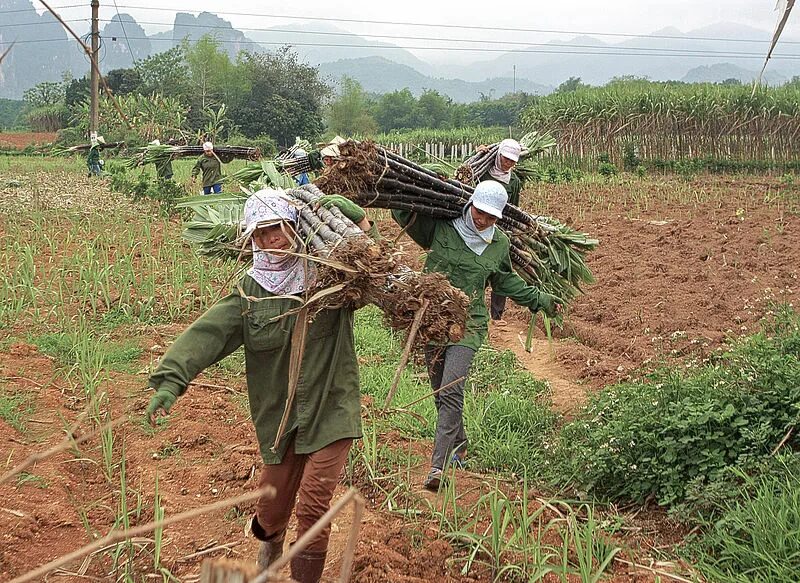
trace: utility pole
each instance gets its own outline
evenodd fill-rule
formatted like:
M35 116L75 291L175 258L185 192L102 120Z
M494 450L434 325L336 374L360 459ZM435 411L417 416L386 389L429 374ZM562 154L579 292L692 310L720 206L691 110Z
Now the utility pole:
M90 121L89 126L90 136L96 136L98 130L99 120L99 80L100 76L99 71L99 0L91 0L91 53L90 57L92 61L91 74Z
M516 66L514 63L513 68L513 94L516 94Z

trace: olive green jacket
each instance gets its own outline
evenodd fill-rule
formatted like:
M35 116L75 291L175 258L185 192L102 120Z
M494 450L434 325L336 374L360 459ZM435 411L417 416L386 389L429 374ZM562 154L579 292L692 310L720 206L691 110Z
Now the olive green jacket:
M204 155L202 155L197 161L190 174L195 177L202 171L202 186L205 187L212 186L222 181L221 163L216 156L209 157Z
M91 166L94 165L99 164L101 158L100 155L100 149L98 145L91 145L87 155L87 166Z
M508 203L519 207L520 195L522 188L522 182L518 175L513 170L508 184L500 182L505 188L508 195ZM479 182L486 180L493 180L498 182L488 171L480 178Z
M392 215L396 222L401 225L415 242L428 251L424 271L444 273L452 285L469 296L470 303L465 337L457 344L477 350L484 341L488 331L489 314L485 302L485 290L489 284L496 294L509 297L517 303L534 311L545 307L549 308L550 296L529 285L513 270L510 257L510 244L507 236L497 227L492 242L480 256L468 248L450 220L436 219L418 214L411 220L412 212L392 210Z
M296 316L280 316L300 304L290 298L277 298L265 290L248 275L240 281L240 292L232 293L206 312L175 340L148 381L156 390L165 389L180 397L185 392L188 384L203 370L244 345L249 404L263 460L267 464L281 463L291 434L295 435L294 450L300 454L312 453L339 439L361 437L359 380L353 333L353 311L349 309L327 310L318 314L308 327L305 353L301 367L300 379L285 434L276 453L271 451L287 398L292 331Z

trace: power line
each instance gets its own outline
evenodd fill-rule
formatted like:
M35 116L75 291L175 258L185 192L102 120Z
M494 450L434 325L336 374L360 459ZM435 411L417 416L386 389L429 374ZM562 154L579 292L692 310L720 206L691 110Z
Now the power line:
M54 21L36 21L38 22L22 23L0 24L0 28L7 28L23 26L54 25L58 25L58 22ZM81 19L64 19L64 22L72 23L77 22L87 22L91 19L85 18Z
M181 28L196 28L218 30L231 30L275 33L349 37L354 36L365 38L443 42L457 42L479 44L518 46L528 47L533 46L570 49L577 48L623 51L640 51L683 54L688 53L701 53L705 55L720 55L725 56L734 55L751 56L755 58L761 58L763 54L740 51L721 51L705 49L690 49L650 47L604 46L578 44L542 43L523 41L494 41L478 39L452 38L443 38L419 36L388 35L372 34L356 34L347 32L312 31L262 28L254 27L242 27L232 28L228 26L193 24L182 24ZM136 61L120 14L117 7L118 20L110 19L99 19L107 23L119 22L133 60ZM169 26L173 23L165 22L137 21L138 25ZM89 19L73 19L66 22L85 22ZM22 24L0 25L0 29L7 26L21 26ZM28 23L32 25L53 23ZM339 44L335 46L346 46Z
M701 53L711 55L742 55L760 58L764 55L760 53L737 51L722 51L703 49L691 49L644 47L614 46L606 45L602 46L578 44L543 43L520 41L498 41L477 39L455 38L446 38L394 35L370 34L356 34L348 32L312 31L261 28L255 27L240 27L232 28L228 26L193 24L180 24L181 28L196 28L218 30L230 30L309 35L358 37L366 38L444 42L456 42L498 45L523 46L523 47L536 46L558 48L580 48L608 50L673 52L679 55L683 53ZM144 21L137 21L139 25L170 26L172 23ZM100 19L104 22L113 22L113 20ZM287 40L287 44L293 44Z
M0 11L0 14L6 14L24 12L30 12L31 8L26 8L24 9L20 9L4 10ZM58 10L70 8L79 8L84 7L84 4L73 4L71 5L57 6L53 8Z
M431 50L467 52L500 53L508 54L509 50L498 48L440 47L396 45L337 44L325 43L282 43L265 41L261 42L244 40L224 40L216 39L215 42L240 45L293 46L336 48L396 49L417 50ZM615 52L617 49L605 50L602 46L600 51L578 51L527 49L519 49L512 52L516 54L548 54L571 55L620 56L667 57L675 58L679 57L696 58L754 59L761 55L733 54L710 54L698 51L691 54L637 53ZM153 42L173 42L173 39L164 38L138 37L130 36L131 40L149 40ZM62 39L30 39L16 42L23 44L64 41ZM800 60L800 54L773 55L773 59L788 60ZM0 46L11 44L10 42L0 42Z
M228 16L242 16L297 20L309 20L329 22L341 22L365 24L375 24L440 28L449 28L471 30L482 30L506 32L525 32L603 36L633 38L651 38L708 41L720 41L758 43L767 44L770 39L745 39L729 37L702 37L670 35L624 33L545 29L482 26L393 21L370 20L307 16L284 15L259 13L213 11L214 14ZM121 5L122 8L156 11L178 12L184 10L171 8L134 5ZM783 44L800 44L800 41L783 41Z
M119 11L116 0L113 0L116 10L119 22L131 56L134 65L137 65L137 61L136 57L133 52L131 47L130 42L126 33L125 27L120 14Z

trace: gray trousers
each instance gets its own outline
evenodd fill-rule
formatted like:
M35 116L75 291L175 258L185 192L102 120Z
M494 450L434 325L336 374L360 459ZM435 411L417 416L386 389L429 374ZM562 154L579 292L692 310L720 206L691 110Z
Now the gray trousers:
M433 347L429 346L425 348L425 357L432 388L437 391L440 387L449 386L435 395L435 403L437 410L437 420L436 433L430 467L445 470L454 452L462 452L466 450L467 440L463 422L464 390L465 381L475 354L473 349L462 346L453 345L445 347Z

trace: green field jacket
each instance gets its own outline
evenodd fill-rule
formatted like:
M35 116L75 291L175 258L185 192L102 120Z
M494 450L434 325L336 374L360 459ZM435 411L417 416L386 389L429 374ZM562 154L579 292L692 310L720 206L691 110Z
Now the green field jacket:
M267 465L281 462L291 435L295 435L294 450L300 454L312 453L339 439L361 437L359 378L353 335L353 311L349 309L326 310L317 315L309 326L299 382L286 432L276 453L271 452L287 397L290 350L295 316L281 316L300 304L292 299L276 297L265 290L248 275L240 281L240 290L226 297L204 314L180 335L164 356L149 380L151 388L168 390L177 396L184 394L188 384L202 371L244 345L249 404L263 460Z
M467 247L450 220L436 219L418 214L411 220L412 212L392 210L392 216L416 243L428 251L424 269L429 272L440 272L446 275L451 284L464 292L470 299L470 303L465 337L457 344L478 350L487 336L489 316L485 300L485 290L489 284L496 294L509 297L517 303L534 311L540 308L540 290L527 284L513 269L510 258L510 244L507 236L497 227L492 241L480 257Z

